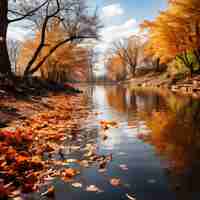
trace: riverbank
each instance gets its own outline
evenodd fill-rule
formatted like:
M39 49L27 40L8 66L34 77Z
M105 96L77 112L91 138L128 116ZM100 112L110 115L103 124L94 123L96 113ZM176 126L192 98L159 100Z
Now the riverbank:
M200 75L193 75L193 77L189 77L182 79L173 79L166 75L168 74L164 73L150 73L146 75L140 77L140 76L127 81L125 83L130 85L130 87L151 88L156 89L154 88L168 89L172 91L173 92L186 95L190 95L196 98L200 98Z

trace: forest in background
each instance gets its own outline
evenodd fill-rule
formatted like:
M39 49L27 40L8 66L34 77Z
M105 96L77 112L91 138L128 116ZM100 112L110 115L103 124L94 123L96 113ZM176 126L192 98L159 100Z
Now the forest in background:
M135 77L144 75L150 72L163 72L172 78L182 78L199 72L200 58L200 52L199 48L200 44L199 10L200 4L198 0L177 0L169 1L167 10L163 11L152 21L145 20L141 25L141 30L139 34L133 35L128 38L121 38L110 45L105 54L104 67L107 73L95 79L94 75L95 65L97 61L98 54L95 50L95 40L102 41L99 32L103 26L103 22L99 20L98 10L92 13L88 8L86 2L81 0L57 1L46 0L42 2L38 1L31 2L23 1L3 0L1 3L1 30L0 35L1 39L0 58L0 68L1 74L14 75L25 77L31 77L33 74L45 79L56 82L93 81L97 79L104 81L106 80L117 81L130 80ZM7 30L9 26L16 22L21 23L31 32L30 37L22 41L17 41L7 38Z

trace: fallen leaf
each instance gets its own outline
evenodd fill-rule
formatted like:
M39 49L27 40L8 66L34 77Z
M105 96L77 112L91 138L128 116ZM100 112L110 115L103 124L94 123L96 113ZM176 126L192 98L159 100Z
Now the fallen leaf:
M128 199L132 200L136 200L137 199L133 197L128 194L125 195L129 198Z
M81 162L80 160L80 165L87 168L88 166L89 168L89 162L86 160L82 160Z
M110 180L110 184L115 187L119 186L121 183L120 179L118 178L113 178Z
M74 177L74 176L78 174L78 171L76 169L70 168L66 168L68 169L64 169L64 171L62 173L63 178L69 178L69 179Z
M122 170L127 171L128 169L127 165L123 164L119 165L119 166Z
M67 159L66 162L69 163L76 163L78 161L75 159Z
M107 171L107 169L105 168L103 169L98 169L98 172L103 173Z
M41 194L41 196L52 197L56 196L55 195L55 190L54 186L50 186L52 187L49 187L47 191Z
M101 191L98 187L94 185L91 185L87 187L86 190L86 191L91 192L101 192Z
M72 183L72 186L76 188L81 188L82 186L82 184L78 182L74 182L76 183Z
M27 161L29 157L21 155L20 155L16 157L16 161L20 163L21 162Z
M117 122L113 121L101 120L100 123L101 127L105 130L107 130L112 127L115 128L117 128L118 127Z

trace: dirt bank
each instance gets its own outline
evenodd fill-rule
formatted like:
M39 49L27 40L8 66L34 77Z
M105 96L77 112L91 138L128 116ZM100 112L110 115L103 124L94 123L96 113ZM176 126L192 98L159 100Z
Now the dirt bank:
M182 79L179 80L174 78L174 79L171 78L164 73L160 74L161 73L150 73L144 76L134 78L125 82L128 84L132 87L152 88L159 88L168 89L172 91L172 92L179 93L187 95L191 95L196 98L200 98L200 75L194 75L191 77L189 77Z

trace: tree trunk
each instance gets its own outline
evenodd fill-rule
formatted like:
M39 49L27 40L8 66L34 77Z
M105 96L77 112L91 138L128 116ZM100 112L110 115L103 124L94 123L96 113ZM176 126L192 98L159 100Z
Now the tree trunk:
M160 72L160 58L157 58L156 61L156 72Z
M200 64L200 54L199 50L194 50L193 52L197 60L198 64Z
M0 0L0 73L10 75L11 73L11 64L9 58L7 46L7 40L6 42L7 37L8 21L7 17L8 9L8 0Z

